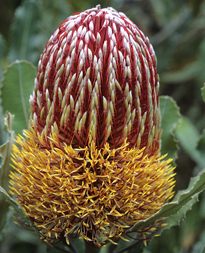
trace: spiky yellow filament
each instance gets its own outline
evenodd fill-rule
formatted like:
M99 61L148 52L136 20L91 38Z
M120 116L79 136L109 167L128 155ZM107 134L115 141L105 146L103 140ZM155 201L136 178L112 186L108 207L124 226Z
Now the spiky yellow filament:
M111 240L118 238L130 228L139 221L147 218L156 212L172 197L174 181L172 173L173 169L170 165L170 160L164 162L163 157L156 155L149 157L144 155L143 149L134 148L129 149L126 140L123 145L116 149L111 149L107 142L102 149L98 149L90 134L88 145L84 148L74 148L70 145L59 141L57 129L53 128L53 132L46 141L44 137L36 133L32 126L29 130L24 132L25 138L19 136L16 141L21 147L14 146L13 153L13 161L16 172L11 174L11 194L15 196L28 217L46 240L50 242L55 239L74 233L79 234L84 239L93 243L97 246L101 246L106 239Z

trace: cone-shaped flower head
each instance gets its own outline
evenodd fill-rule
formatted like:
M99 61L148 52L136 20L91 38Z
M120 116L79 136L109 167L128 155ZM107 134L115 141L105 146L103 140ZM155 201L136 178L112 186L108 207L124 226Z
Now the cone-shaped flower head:
M133 22L128 19L123 13L119 13L111 8L102 9L98 7L71 16L61 24L48 41L39 62L37 75L33 94L30 98L31 110L31 117L29 129L23 133L25 137L18 137L16 141L21 148L14 147L13 154L14 167L17 171L11 175L11 189L27 215L39 232L50 242L55 239L75 233L99 247L105 239L112 240L118 238L140 220L146 219L156 212L171 198L174 182L169 161L163 161L160 157L160 136L159 85L156 67L156 57L152 46L149 41Z

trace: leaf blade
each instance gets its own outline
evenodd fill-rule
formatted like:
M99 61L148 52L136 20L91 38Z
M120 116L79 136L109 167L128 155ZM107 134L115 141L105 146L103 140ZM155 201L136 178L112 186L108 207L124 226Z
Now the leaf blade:
M205 167L205 160L204 155L201 155L199 150L197 150L198 141L200 140L200 136L198 131L188 118L184 117L182 117L180 121L180 124L176 127L175 132L176 136L180 143L183 148L190 157L199 165L201 169Z
M202 88L201 87L202 92L202 96L204 103L205 101L205 82Z
M8 132L8 137L5 143L3 143L0 147L0 155L1 159L0 172L0 186L3 190L4 191L0 190L0 192L4 192L4 195L0 195L0 218L1 216L0 225L0 229L1 233L0 234L3 233L9 218L11 214L12 213L8 212L9 208L9 204L6 200L7 196L5 196L6 191L9 189L9 176L10 170L11 168L9 164L10 162L11 151L13 143L14 133L12 129L12 123L14 116L9 113L7 113L7 117L5 119L5 125L7 126Z
M177 214L178 211L185 205L194 198L196 198L199 194L201 192L205 189L205 168L199 175L191 179L188 188L182 191L178 194L176 196L173 201L165 204L161 209L161 210L156 213L149 218L145 220L139 222L130 230L133 230L145 228L150 226L159 220L163 218L169 217L169 216Z
M39 56L39 48L41 48L40 25L40 14L39 5L33 1L24 1L17 9L15 12L14 20L11 27L10 44L9 58L9 62L12 62L18 59L20 60L25 59L35 64L37 63Z
M1 91L2 106L4 110L8 110L15 115L15 119L13 123L13 129L15 130L16 134L21 133L23 128L27 128L29 115L28 112L30 107L29 104L29 97L33 90L33 85L34 79L36 75L36 70L34 66L30 63L26 61L19 61L17 60L10 65L4 73L4 77L2 83L3 85Z
M161 139L161 153L163 154L167 154L167 155L166 159L171 158L175 161L177 157L178 146L174 134L174 130L179 122L180 117L179 108L176 103L171 97L165 96L160 96L160 101L161 121L162 134Z
M0 185L6 189L7 191L8 189L8 182L9 176L8 176L10 169L10 164L9 166L10 160L10 156L12 148L12 146L14 142L14 140L13 140L15 135L13 130L12 129L12 121L13 123L14 116L7 112L7 116L5 119L5 125L7 126L9 135L7 141L3 144L0 147L1 166L0 167Z

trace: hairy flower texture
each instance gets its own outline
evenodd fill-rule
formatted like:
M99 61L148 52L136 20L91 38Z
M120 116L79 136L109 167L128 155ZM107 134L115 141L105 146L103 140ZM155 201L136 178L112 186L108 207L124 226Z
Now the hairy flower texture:
M128 230L139 221L148 218L159 210L173 195L174 180L170 160L166 161L160 155L160 137L159 84L156 68L156 57L152 46L149 41L133 22L128 19L123 13L119 13L111 8L102 9L98 7L71 16L61 24L48 41L39 62L38 73L35 83L34 94L30 97L31 111L31 117L29 129L23 133L25 137L17 137L16 143L21 147L14 146L13 153L13 161L16 172L11 174L11 191L43 238L50 242L54 239L58 239L64 236L76 234L100 247L105 240L115 240Z

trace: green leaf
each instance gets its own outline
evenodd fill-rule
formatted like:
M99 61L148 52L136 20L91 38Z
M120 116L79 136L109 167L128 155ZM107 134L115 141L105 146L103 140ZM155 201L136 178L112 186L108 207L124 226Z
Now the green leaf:
M205 189L205 170L203 170L203 172L198 175L190 180L190 183L187 189L179 192L175 197L173 201L166 204L162 207L160 211L159 211L149 218L145 220L138 222L132 229L132 231L141 229L146 228L150 226L163 218L170 217L169 219L173 220L171 225L170 223L170 227L177 224L181 218L186 212L197 200L199 193Z
M182 117L180 121L180 124L176 127L175 132L176 136L180 143L183 148L189 155L201 168L201 169L205 167L205 156L198 150L197 149L198 141L200 138L200 136L198 131L188 118L184 117ZM203 142L203 135L200 143L199 141L200 148L201 147L204 145Z
M25 59L32 62L36 65L39 58L39 46L41 50L40 23L40 18L39 5L34 1L23 1L23 4L16 10L13 22L11 26L10 42L9 61L11 62L17 59L21 60Z
M161 123L162 130L161 145L162 145L161 149L161 153L163 154L167 154L167 158L172 158L174 162L175 161L177 157L177 152L178 148L177 143L175 139L173 131L179 122L180 116L179 109L175 101L171 98L167 96L161 96L160 98L160 102L161 118L162 116Z
M12 131L12 123L14 116L9 113L7 113L7 117L5 119L5 125L7 126L8 130L8 138L6 142L2 145L0 147L1 167L0 165L0 183L1 187L4 187L7 191L9 187L8 188L9 182L8 184L9 179L9 175L10 171L11 168L9 164L10 162L10 157L13 141L14 135L14 131ZM8 207L9 207L5 197L6 196L0 195L0 218L1 216L0 223L0 229L1 233L2 231L6 225L6 224L8 220L8 215L11 213L8 213Z
M202 96L204 103L205 101L205 82L204 85L201 90L202 90Z
M200 234L199 239L194 245L192 248L193 249L189 252L191 253L197 253L195 252L205 253L205 231L203 230L204 231Z
M8 134L5 130L4 119L3 110L1 104L0 107L0 145L4 144L6 141L8 136L7 136Z
M7 191L9 190L9 175L11 167L10 166L10 158L11 154L12 146L14 142L14 132L12 129L12 123L15 115L11 115L8 111L7 113L7 117L5 119L5 125L7 126L9 135L8 140L1 146L0 147L0 155L2 159L1 161L0 180L1 178L0 192L3 195L0 195L1 202L0 203L0 214L1 218L0 229L1 232L4 227L5 223L5 218L6 216L11 214L8 210L8 204L13 207L14 211L15 211L19 214L20 214L21 218L28 223L29 221L26 217L20 205L9 195Z
M0 82L1 82L3 70L3 61L5 56L6 48L6 43L4 37L3 38L2 34L0 34Z
M168 218L167 218L165 222L167 225L163 227L160 231L160 235L164 230L170 229L172 226L176 226L179 225L183 218L184 219L186 217L186 213L190 210L191 210L192 206L197 202L198 202L198 197L199 193L196 193L196 194L192 196L191 200L186 203L177 213L172 215ZM159 233L158 230L157 233Z
M30 221L26 216L23 210L20 205L16 200L12 198L4 188L0 186L0 193L4 195L3 196L7 199L6 200L8 203L13 209L15 213L15 217L18 214L20 218L22 223L28 224L31 225L31 222Z
M23 212L20 205L12 198L4 188L0 186L0 191L6 198L9 203L14 209L16 212L24 216Z
M205 128L199 138L197 145L197 151L199 152L201 159L205 160L204 156L205 154Z
M10 160L10 156L12 148L12 146L14 142L14 132L12 129L12 124L14 117L14 116L7 112L7 116L5 119L5 124L7 127L9 135L7 140L4 144L0 146L1 168L0 166L0 185L6 189L7 191L8 189L8 183L9 177L8 175L10 171L10 164L9 166Z
M36 71L34 66L30 63L26 61L19 61L17 60L9 66L4 74L4 77L2 82L3 86L1 92L2 106L5 112L7 110L15 115L15 119L13 123L13 128L16 134L22 133L22 129L27 128L28 124L29 114L28 116L29 106L29 97L33 90L34 84L33 86L35 75L36 77Z

